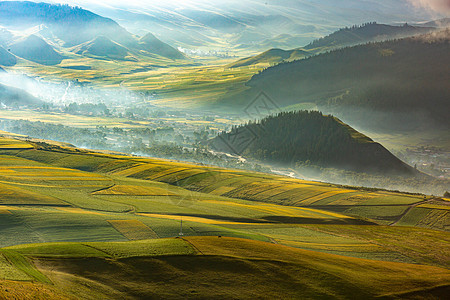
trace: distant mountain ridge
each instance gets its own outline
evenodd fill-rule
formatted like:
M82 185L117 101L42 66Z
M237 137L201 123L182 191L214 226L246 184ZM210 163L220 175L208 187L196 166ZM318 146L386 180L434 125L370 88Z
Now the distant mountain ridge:
M112 55L122 61L126 55L123 48L137 52L144 50L150 54L154 54L173 59L184 59L185 57L182 53L153 36L150 42L148 38L143 40L129 32L112 19L106 18L80 7L74 7L67 5L29 2L27 1L4 1L0 3L0 24L10 28L27 29L31 27L44 25L45 29L42 36L46 38L55 38L55 44L62 42L64 48L69 48L88 43L92 44L83 46L90 49L94 46L93 51L98 54L103 51L94 45L104 44L115 54L107 53L98 56L108 57ZM110 44L109 40L116 44ZM151 52L154 48L155 52Z
M378 24L375 22L355 26L343 28L329 35L314 41L303 47L290 50L275 49L271 49L258 55L241 59L229 65L229 67L234 67L247 66L261 64L276 64L287 61L291 61L304 58L311 55L344 47L353 46L370 42L378 42L393 39L408 37L428 33L437 29L434 27L419 27L411 26L406 24L402 26L394 26L382 24Z
M390 39L403 38L426 33L436 30L434 27L417 27L406 24L399 26L394 26L373 22L364 24L361 26L355 26L343 28L327 36L314 41L303 48L310 50L313 49L318 49L322 51L361 44L369 42L378 42L388 40Z
M241 155L262 161L289 167L311 164L329 168L336 168L365 173L376 173L414 176L420 173L401 161L381 145L355 130L335 117L323 114L317 111L282 112L274 116L270 116L258 121L235 127L229 133L223 133L208 142L213 149L229 153L229 141L238 140L245 140L245 135L251 132L255 137Z
M67 46L71 46L86 42L100 35L104 35L109 37L113 37L116 41L127 44L133 42L132 35L114 21L78 7L74 7L67 5L59 5L44 3L39 3L24 1L4 1L0 3L0 22L7 26L24 26L45 24L52 29L56 36L66 43Z

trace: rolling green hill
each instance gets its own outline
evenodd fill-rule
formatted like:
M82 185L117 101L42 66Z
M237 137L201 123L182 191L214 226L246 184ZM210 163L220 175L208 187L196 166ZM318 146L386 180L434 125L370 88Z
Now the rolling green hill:
M15 56L10 53L4 48L0 46L0 65L5 66L14 66L17 62L17 60Z
M40 64L47 65L55 65L59 64L63 60L63 56L57 52L45 41L41 38L35 35L31 35L27 37L20 40L9 46L11 52L20 57Z
M275 164L291 167L308 162L315 165L368 173L396 174L410 176L420 175L415 170L398 159L381 145L330 115L326 116L316 111L283 112L275 116L270 116L255 122L233 128L229 133L223 133L208 142L214 150L225 152L233 151L234 147L233 141L246 141L246 136L254 135L254 139L240 155Z
M281 108L305 102L316 104L321 111L334 114L345 122L362 129L377 130L391 133L397 130L409 131L450 127L449 119L446 113L450 96L448 85L450 79L447 67L450 63L449 49L450 31L446 30L437 33L391 41L370 44L341 49L293 62L280 64L253 76L247 84L248 89L238 94L234 93L218 102L231 108L242 110L242 103L255 98L262 90Z

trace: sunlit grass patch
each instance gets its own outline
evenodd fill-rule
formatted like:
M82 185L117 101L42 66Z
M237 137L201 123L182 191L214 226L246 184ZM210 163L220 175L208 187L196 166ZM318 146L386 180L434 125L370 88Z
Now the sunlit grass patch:
M129 176L154 167L153 165L147 164L141 164L139 165L133 166L129 168L124 169L117 171L115 171L111 172L115 175L120 176L125 176L123 177Z
M136 186L128 185L115 185L115 186L102 190L91 193L94 195L109 195L138 196L175 196L176 194L171 192L166 189L155 187Z
M2 137L0 135L0 149L4 150L13 149L32 149L33 147L34 146L28 143L17 139L13 139Z
M85 209L78 208L72 207L57 207L56 209L64 212L78 214L88 214L95 215L104 216L105 214L97 212L85 210Z
M346 194L354 192L353 190L347 190L343 189L341 190L334 190L326 191L323 193L316 196L311 197L304 200L302 200L296 203L296 205L310 205L315 204L322 200L330 198L334 196Z
M80 243L43 243L41 244L32 244L20 245L3 248L1 251L13 251L21 254L22 255L37 257L104 257L108 257L108 254L88 246L84 245Z
M88 245L103 252L107 253L112 256L118 258L141 256L157 256L180 255L192 255L196 253L193 247L188 243L181 239L175 239L158 239L137 241L125 242L115 242L85 243Z
M417 207L422 208L426 208L442 210L450 210L450 205L446 205L430 204L420 204L422 205L418 205Z
M226 225L256 225L261 224L265 225L268 223L256 223L232 221L226 221L210 219L206 218L189 216L173 215L162 214L142 213L137 214L139 215L152 218L158 218L165 219L176 220L180 221L182 218L183 222L191 222L207 224Z
M140 221L138 220L108 220L109 223L118 231L123 235L130 240L134 240L155 239L159 236L149 227Z
M8 185L0 183L0 204L12 204L16 205L20 204L25 205L29 204L38 205L66 205L68 204L56 198L47 195L34 192L18 187L12 185Z

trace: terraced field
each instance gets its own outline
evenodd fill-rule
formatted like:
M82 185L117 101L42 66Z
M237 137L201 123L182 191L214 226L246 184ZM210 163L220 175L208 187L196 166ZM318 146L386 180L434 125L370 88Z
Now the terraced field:
M449 227L448 201L427 196L351 188L266 174L216 168L163 160L114 155L42 143L36 143L9 137L0 142L0 169L0 297L13 283L4 280L41 282L27 287L49 295L91 297L121 297L130 293L139 293L132 287L142 283L163 293L153 282L143 282L119 269L118 264L143 273L142 267L168 269L187 279L190 275L193 281L210 279L217 266L226 282L240 284L251 290L263 290L271 284L256 277L251 277L255 284L250 286L243 284L242 279L251 275L246 271L237 277L227 277L228 267L246 270L262 270L273 282L273 274L289 273L287 283L308 286L305 296L313 292L328 295L348 295L351 286L330 285L331 276L310 290L311 285L293 274L318 276L317 269L327 268L356 282L352 288L367 296L412 293L438 294L448 289L448 263L450 255L446 249L450 239L447 231ZM122 276L131 276L125 287L102 272L96 278L83 275L92 265L105 270L115 269ZM379 280L369 286L355 277L361 276L363 266L372 268L367 278L384 278L379 274L387 272L395 284ZM293 289L282 285L267 294L276 297ZM188 267L213 265L211 272L201 266L194 277ZM90 295L83 281L96 286L98 293ZM410 271L419 276L413 280L402 275ZM24 145L21 149L7 147L15 143ZM230 290L223 288L223 295L233 297ZM171 290L176 291L171 280L166 280ZM191 291L200 297L206 290ZM350 273L342 264L355 267ZM409 237L414 239L414 250L410 246ZM317 260L306 262L302 256ZM269 259L269 263L262 263L259 259ZM151 295L150 287L144 292ZM181 232L184 237L175 239ZM24 292L16 286L15 291Z

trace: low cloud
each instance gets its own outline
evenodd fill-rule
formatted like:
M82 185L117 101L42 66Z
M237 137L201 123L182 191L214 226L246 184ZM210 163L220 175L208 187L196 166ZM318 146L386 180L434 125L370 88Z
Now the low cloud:
M425 9L432 11L436 13L448 16L450 15L450 0L407 0L410 2L416 7L418 8Z

